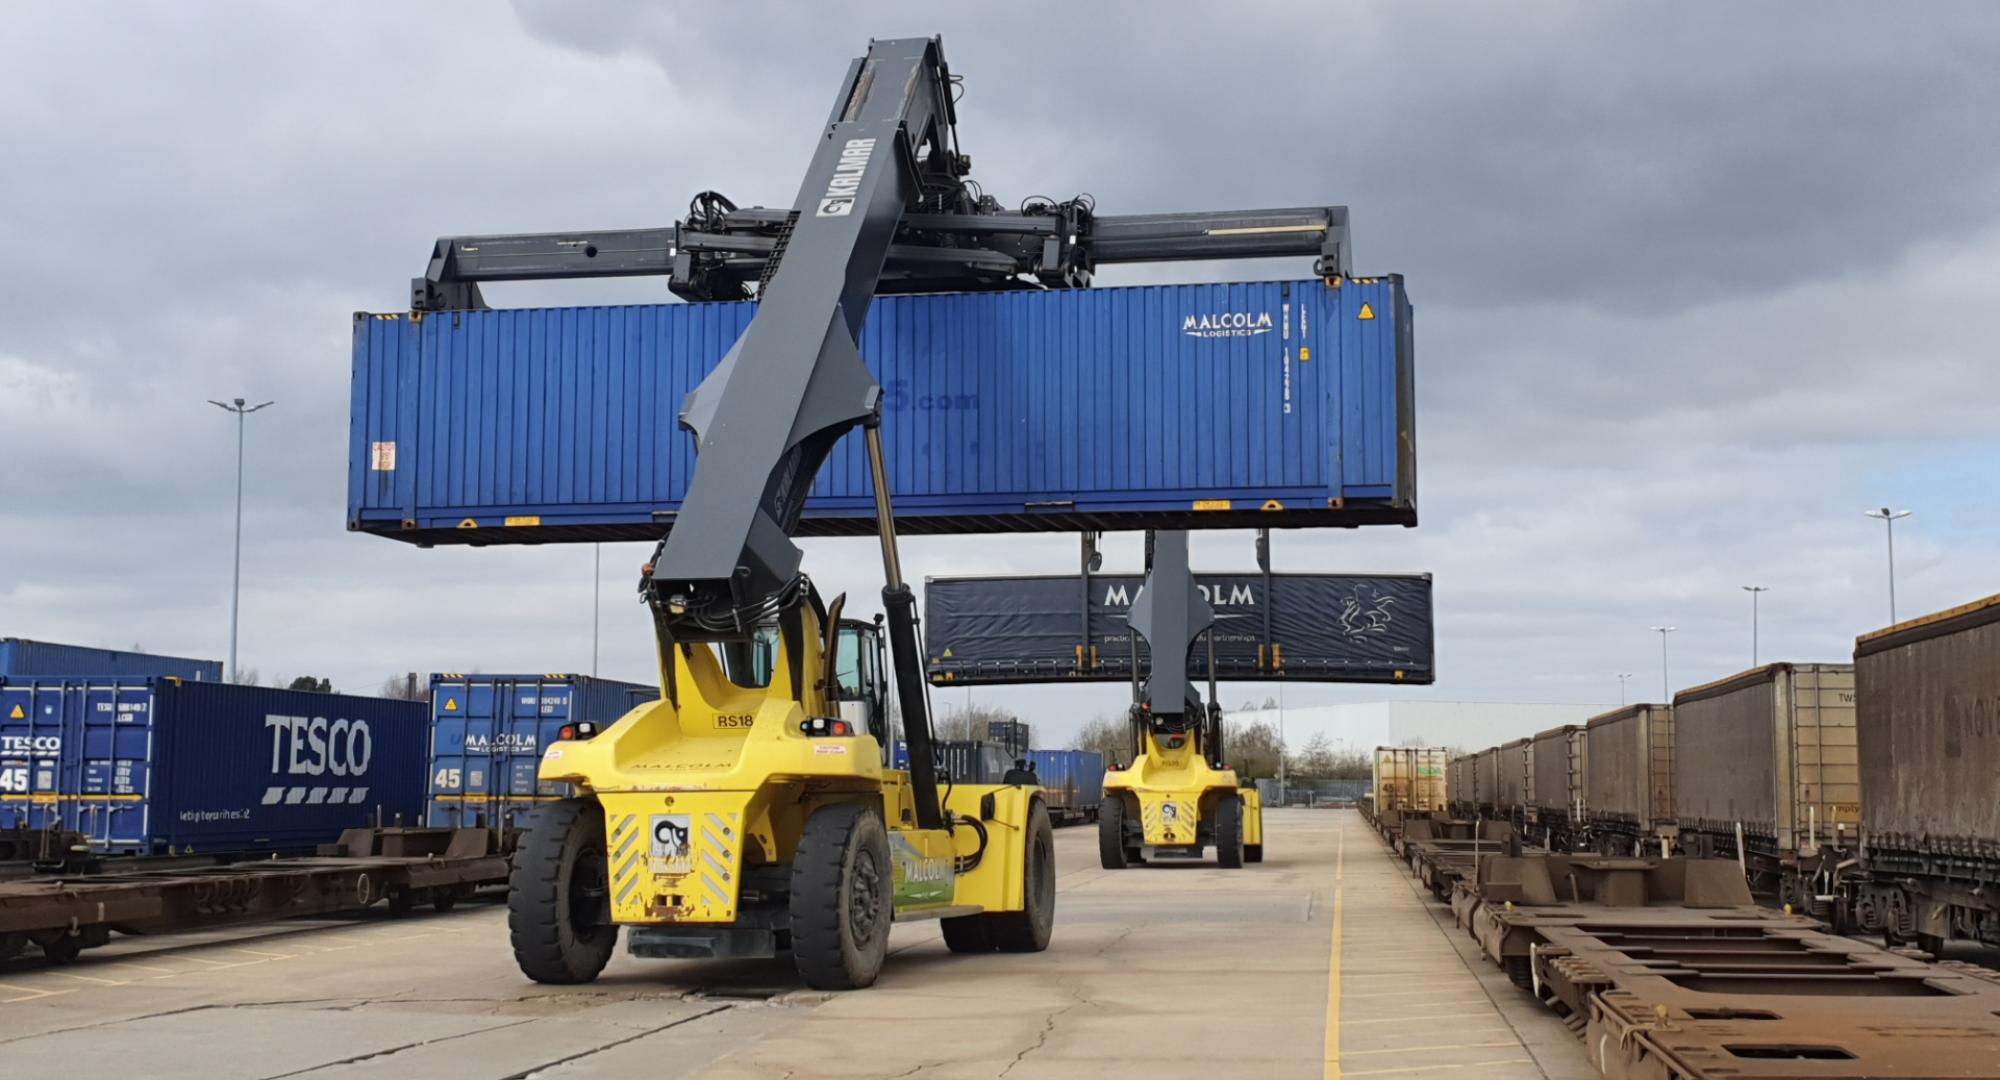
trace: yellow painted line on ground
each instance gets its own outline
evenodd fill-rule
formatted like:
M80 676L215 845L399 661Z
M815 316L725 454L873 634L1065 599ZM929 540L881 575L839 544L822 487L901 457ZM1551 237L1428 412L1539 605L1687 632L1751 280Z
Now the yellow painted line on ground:
M1344 888L1337 884L1335 892L1332 922L1323 1069L1324 1080L1342 1080L1340 1027L1341 991L1341 962L1344 896ZM1344 880L1344 848L1347 829L1344 819L1337 844L1336 867L1336 883Z
M1373 1076L1451 1070L1469 1068L1483 1068L1514 1064L1531 1064L1530 1059L1524 1058L1515 1059L1497 1059L1484 1061L1449 1064L1433 1064L1374 1070L1370 1070L1348 1073L1349 1077Z
M144 971L174 974L180 973L175 969L148 965L128 960L117 960L113 961L119 969L128 968Z
M40 998L73 993L74 989L42 991L27 987L10 984L0 983L0 990L13 991L21 995L16 997L0 998L0 1003L11 1003L35 1000Z
M95 984L111 986L119 986L128 985L128 982L108 979L62 971L55 971L48 973L62 977Z
M1446 1044L1409 1047L1402 1046L1368 1050L1348 1050L1343 1056L1349 1058L1363 1056L1394 1053L1398 1054L1407 1053L1518 1046L1516 1042L1509 1041L1496 1041L1462 1044Z
M277 960L286 960L295 958L295 954L281 954L239 947L231 947L227 950Z

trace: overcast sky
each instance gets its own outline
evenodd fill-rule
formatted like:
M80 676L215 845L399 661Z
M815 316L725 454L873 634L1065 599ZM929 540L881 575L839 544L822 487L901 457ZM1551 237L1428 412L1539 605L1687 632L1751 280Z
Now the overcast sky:
M1436 574L1439 682L1432 688L1293 687L1287 702L1374 700L1387 694L1495 701L1614 701L1619 671L1650 697L1660 688L1659 623L1673 623L1671 683L1686 686L1749 666L1749 584L1763 584L1765 659L1844 659L1855 635L1888 622L1882 527L1860 511L1883 503L1917 511L1897 532L1899 609L1906 617L2000 591L2000 364L2000 8L1927 4L1919 20L1878 4L1177 5L1008 4L974 15L917 6L523 2L515 5L16 5L0 50L0 634L211 656L227 652L234 430L206 398L275 399L249 423L242 662L270 677L312 673L367 692L396 670L590 670L592 549L426 550L344 532L350 312L399 309L436 235L670 224L696 190L718 188L745 204L789 202L846 64L870 38L938 33L966 87L959 128L979 181L1004 200L1089 190L1107 213L1340 203L1351 207L1358 270L1405 273L1417 314L1421 527L1280 535L1282 570L1426 570ZM910 575L1068 571L1073 537L907 540ZM631 590L644 545L606 547L601 672L645 681L652 638ZM1057 734L1122 705L1124 688L981 691ZM869 605L881 584L872 541L807 541L808 570ZM667 299L660 281L495 290L504 305ZM1221 264L1105 274L1107 282L1303 276L1307 267ZM1202 569L1249 568L1248 534L1198 535ZM1136 566L1137 540L1119 537L1106 565ZM1228 705L1267 692L1237 685Z

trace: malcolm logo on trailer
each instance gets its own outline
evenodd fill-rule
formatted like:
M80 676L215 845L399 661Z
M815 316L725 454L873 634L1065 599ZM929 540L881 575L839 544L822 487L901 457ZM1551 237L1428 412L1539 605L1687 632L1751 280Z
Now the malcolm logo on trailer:
M1271 314L1267 312L1224 312L1186 315L1181 329L1185 335L1200 338L1248 337L1270 332L1276 328Z
M852 213L861 181L871 158L876 141L873 137L847 140L824 193L820 199L816 216L821 217L847 216Z
M1202 597L1213 606L1255 606L1256 602L1253 586L1245 581L1228 585L1212 585L1197 582L1197 587ZM1107 608L1129 607L1134 599L1143 592L1143 585L1136 590L1129 590L1125 584L1111 584L1106 587L1103 604Z

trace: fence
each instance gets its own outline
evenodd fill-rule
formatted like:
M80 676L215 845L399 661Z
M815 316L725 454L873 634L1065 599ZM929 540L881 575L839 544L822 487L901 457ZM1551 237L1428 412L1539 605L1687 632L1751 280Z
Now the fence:
M1266 806L1344 806L1353 804L1369 791L1373 784L1368 778L1356 779L1289 779L1284 782L1281 796L1279 780L1273 779L1258 779L1256 783L1261 798Z

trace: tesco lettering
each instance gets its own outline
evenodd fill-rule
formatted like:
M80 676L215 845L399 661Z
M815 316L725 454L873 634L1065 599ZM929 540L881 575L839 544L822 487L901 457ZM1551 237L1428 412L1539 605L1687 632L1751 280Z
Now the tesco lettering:
M299 776L365 776L372 753L372 738L366 721L317 717L272 715L266 715L265 724L272 736L272 773Z

